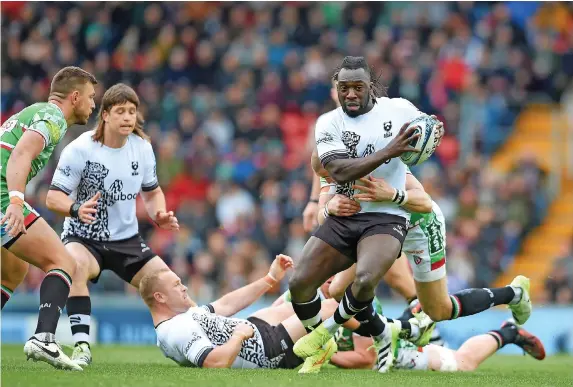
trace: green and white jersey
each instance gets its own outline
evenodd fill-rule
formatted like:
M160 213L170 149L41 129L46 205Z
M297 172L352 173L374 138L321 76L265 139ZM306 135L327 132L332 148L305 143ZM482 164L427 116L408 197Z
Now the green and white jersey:
M42 170L51 156L55 148L64 136L67 130L67 124L62 110L56 105L52 103L47 102L45 103L37 103L29 106L10 117L0 128L0 146L2 149L0 156L1 175L2 185L6 184L6 172L8 160L12 151L16 146L25 131L30 130L39 133L44 138L44 147L42 151L32 162L31 169L26 182L28 182Z

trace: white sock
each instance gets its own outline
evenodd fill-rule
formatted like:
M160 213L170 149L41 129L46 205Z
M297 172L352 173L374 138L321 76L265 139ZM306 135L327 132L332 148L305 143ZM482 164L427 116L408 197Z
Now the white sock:
M523 292L522 288L518 287L511 286L511 287L514 291L515 295L513 299L510 301L509 305L513 305L519 303L521 300Z
M333 335L335 334L340 327L341 325L336 322L334 318L334 316L331 316L323 323L324 327Z
M388 322L384 319L385 325L383 332L375 338L376 340L380 341L385 339L387 334L391 328L389 327L390 323ZM394 324L395 323L401 324L399 320L394 320Z
M409 338L415 340L419 338L421 333L418 325L411 324L411 330Z

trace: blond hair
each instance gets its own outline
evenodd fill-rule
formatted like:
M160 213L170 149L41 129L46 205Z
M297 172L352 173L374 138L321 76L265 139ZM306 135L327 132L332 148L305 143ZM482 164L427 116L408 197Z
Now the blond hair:
M133 103L138 108L140 104L140 101L135 91L130 86L120 83L109 88L104 94L101 107L98 116L98 123L94 134L92 137L93 141L104 143L104 129L105 123L103 119L103 113L104 111L109 113L114 106L118 105L122 105L128 102ZM144 121L142 116L137 112L137 119L133 133L145 140L149 140L149 136L144 132L143 127Z
M157 292L158 286L160 282L160 276L171 271L170 269L164 268L148 274L143 277L140 282L139 287L139 291L140 295L147 306L151 308L154 305L155 301L154 293Z

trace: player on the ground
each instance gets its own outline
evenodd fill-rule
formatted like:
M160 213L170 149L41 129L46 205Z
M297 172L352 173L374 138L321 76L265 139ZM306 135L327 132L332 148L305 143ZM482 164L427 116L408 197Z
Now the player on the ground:
M304 361L295 355L292 349L295 342L307 332L294 313L290 304L274 306L258 311L246 319L229 317L250 305L280 281L284 276L286 270L293 266L292 258L280 254L274 261L267 276L222 297L213 303L200 307L188 297L187 290L175 273L165 269L148 274L141 280L140 293L150 310L157 335L157 343L165 356L184 366L214 368L296 368ZM337 303L331 299L323 304L321 313L327 317L336 311ZM325 351L324 362L328 360L337 349L334 340ZM351 320L345 326L354 329L360 324L355 320Z
M66 217L62 238L67 250L77 262L77 268L66 307L75 344L72 360L83 366L88 365L92 359L89 343L91 304L87 281L97 282L102 270L111 270L126 282L137 288L142 277L147 273L167 268L165 262L153 253L139 234L136 213L136 197L140 192L149 216L159 227L170 230L178 230L179 226L173 212L167 211L165 198L157 179L154 153L150 142L142 127L142 121L138 116L139 98L132 88L123 84L116 84L107 90L103 96L97 128L83 134L67 146L63 151L46 200L48 208Z
M377 314L371 313L375 287L400 253L409 215L399 203L368 203L362 207L360 213L350 217L329 217L308 241L289 284L294 310L310 333L295 344L295 353L306 360L301 372L308 372L319 365L324 345L331 339L342 323L355 316L361 321L369 321L379 354L379 369L382 373L388 370L392 362L392 353L397 337L397 328L383 322ZM316 124L316 143L321 162L332 178L338 183L337 192L352 196L354 181L371 173L376 177L383 177L404 191L406 167L398 158L402 153L415 150L410 144L419 137L414 128L407 129L408 123L422 113L406 100L385 98L376 76L363 57L346 57L334 77L337 83L338 98L342 106L320 117ZM353 284L347 288L338 310L323 324L319 314L320 302L316 290L324 281L333 275L349 267L357 261L357 272Z
M493 330L485 334L474 336L469 339L457 350L448 349L438 345L430 344L423 347L419 347L403 339L399 339L395 368L410 370L455 372L456 371L474 371L482 363L505 345L514 344L518 346L535 359L542 361L545 357L545 350L543 344L537 337L518 326L512 321L505 321L499 330ZM338 351L329 361L340 368L365 368L370 369L375 363L375 354L367 349L372 345L372 339L357 335L347 328L341 328L337 334Z
M27 357L46 362L57 368L81 370L61 349L55 340L55 333L59 317L68 297L76 264L54 231L25 200L24 194L27 183L44 167L69 127L74 124L85 125L95 105L94 100L95 94L94 85L98 83L93 75L77 67L64 67L52 78L48 103L35 103L7 119L0 129L0 175L0 209L1 225L0 234L2 245L2 308L23 279L30 263L47 273L40 287L40 306L36 333L25 343L24 350Z

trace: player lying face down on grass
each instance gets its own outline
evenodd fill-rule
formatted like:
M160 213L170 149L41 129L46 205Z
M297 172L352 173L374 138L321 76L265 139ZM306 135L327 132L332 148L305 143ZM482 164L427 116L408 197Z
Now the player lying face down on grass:
M287 270L293 267L292 258L280 254L272 263L268 275L248 285L234 291L207 305L199 306L189 298L186 287L173 271L161 270L143 277L140 287L140 293L150 310L157 335L157 344L165 356L184 366L212 368L296 368L304 361L293 354L292 348L295 342L306 334L305 328L295 315L290 304L273 306L258 311L246 319L242 319L229 317L249 306L265 293L279 283ZM336 300L329 300L322 304L321 313L325 319L333 314L337 306ZM324 362L328 361L337 349L334 343L325 353ZM350 329L356 329L359 324L355 319L344 325Z

